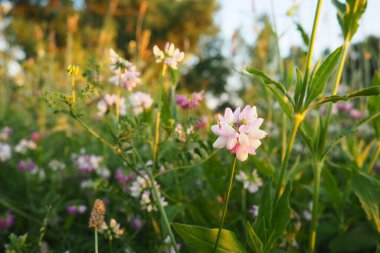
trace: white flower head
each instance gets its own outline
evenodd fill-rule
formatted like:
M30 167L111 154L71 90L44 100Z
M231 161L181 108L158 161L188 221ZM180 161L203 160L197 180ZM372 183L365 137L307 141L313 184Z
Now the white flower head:
M167 42L165 46L164 51L160 50L158 46L156 44L153 48L153 52L157 63L161 63L162 62L166 65L167 65L173 69L177 69L178 67L178 63L182 62L185 56L184 52L181 52L177 47L176 49L174 45L175 44Z
M12 153L11 146L5 143L0 142L0 162L3 162L10 159L12 157Z
M134 114L137 115L141 114L142 113L146 110L149 110L151 107L153 103L153 99L152 98L149 94L142 92L136 92L130 95L130 102L133 107Z

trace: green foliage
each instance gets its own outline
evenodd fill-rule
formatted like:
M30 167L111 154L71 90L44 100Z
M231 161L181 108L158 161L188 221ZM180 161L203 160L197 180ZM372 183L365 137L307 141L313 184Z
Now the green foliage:
M341 3L339 0L331 0L336 7L338 12L337 17L344 36L349 42L355 34L359 26L359 21L362 15L365 11L367 6L367 0L346 0L346 4Z
M352 186L353 191L358 198L367 216L368 220L373 222L378 233L380 233L380 214L379 210L380 206L380 182L377 180L364 174L364 173L357 171L353 171Z
M218 231L218 229L209 229L204 227L192 225L180 224L177 223L173 225L175 230L181 237L185 241L186 245L197 252L202 253L207 253L212 252L214 247ZM246 252L236 237L234 233L226 229L222 229L221 235L216 252L221 253L244 253Z

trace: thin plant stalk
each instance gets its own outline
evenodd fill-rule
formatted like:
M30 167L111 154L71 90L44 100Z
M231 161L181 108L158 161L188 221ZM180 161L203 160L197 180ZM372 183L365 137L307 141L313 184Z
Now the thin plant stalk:
M319 193L320 175L322 169L324 164L323 157L319 163L314 165L314 182L315 187L318 191L314 190L313 195L313 201L315 198L315 203L312 208L312 223L310 231L309 244L309 253L313 253L315 250L316 233L317 221L317 214ZM336 74L332 95L336 95L338 90L342 75L347 55L347 53L352 37L350 29L346 35L342 49L342 53L339 62L338 70ZM327 111L326 119L324 125L324 130L322 134L321 140L324 145L327 138L328 128L331 120L332 114L333 105L329 104ZM356 1L354 7L354 13L358 7L359 1ZM315 167L316 166L321 167L319 168Z
M322 161L315 161L313 162L314 174L314 181L313 202L312 211L311 228L309 244L309 252L314 252L315 248L316 238L317 218L318 206L319 202L320 182L321 172L324 165L323 159Z
M233 162L232 169L231 167L231 172L229 180L229 184L227 192L226 200L224 206L222 214L221 221L218 232L214 248L213 252L215 253L217 249L220 237L224 222L227 210L227 208L229 201L231 191L232 187L235 170L236 164L236 157L235 155Z
M275 206L276 206L280 196L281 192L281 187L282 189L286 169L287 169L290 156L293 146L296 134L298 130L300 124L303 120L305 116L305 112L301 113L296 113L293 119L293 124L291 132L285 154L282 164L279 177L277 182L275 195L274 202ZM297 107L302 107L303 102L306 91L308 80L312 62L312 57L314 48L316 33L318 25L320 14L322 4L323 0L318 0L316 11L315 13L313 27L307 57L307 61L302 88L301 91L300 100ZM296 108L297 111L301 108Z
M274 204L277 205L277 202L280 196L281 190L283 183L286 169L287 169L290 156L293 146L295 139L299 126L303 119L303 117L299 117L299 115L296 115L294 120L293 123L292 129L286 149L285 155L283 159L282 160L282 164L280 174L277 182L275 194Z
M121 91L121 86L120 88L121 82L121 73L119 73L117 89L117 96L116 100L117 98L116 105L116 125L118 124L120 115L120 107Z
M368 173L372 172L371 171L374 167L376 162L379 157L380 153L380 141L378 141L377 145L377 149L376 149L373 157L370 162L369 167L368 167L366 172Z
M95 233L95 253L96 253L100 252L98 250L98 232L96 228L94 229Z

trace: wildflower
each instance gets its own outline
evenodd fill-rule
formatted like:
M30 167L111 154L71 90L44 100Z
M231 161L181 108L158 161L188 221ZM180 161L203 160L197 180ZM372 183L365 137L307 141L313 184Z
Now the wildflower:
M172 243L171 244L171 240L169 236L167 236L164 241L164 244L162 246L160 251L158 252L165 253L175 253L176 251ZM182 245L178 243L176 245L177 250L179 251Z
M249 210L249 212L253 218L256 218L258 216L259 210L259 206L257 205L253 205Z
M7 212L6 215L2 216L0 216L0 230L5 230L11 228L14 223L14 219L15 219L14 215L10 212Z
M38 166L30 159L26 160L27 161L23 160L20 160L18 164L18 166L19 170L25 172L25 171L29 171L33 173L37 172L38 168Z
M247 189L250 193L254 193L257 192L259 188L263 185L262 180L258 175L256 170L253 170L251 175L247 175L245 172L241 171L239 173L235 178L239 181L243 183L244 189Z
M105 206L102 200L98 199L96 199L94 205L92 209L91 214L89 221L89 227L91 227L97 229L101 229L102 226L104 221L105 213Z
M208 120L207 117L203 117L200 121L197 122L195 126L196 126L197 129L200 129L205 128L206 125Z
M140 73L136 69L135 65L119 56L113 49L110 49L111 66L111 70L115 75L109 79L109 82L113 83L115 86L119 86L128 90L129 91L136 87L137 84L141 82L140 77L139 79Z
M77 155L73 155L73 158L75 166L77 166L80 171L86 173L90 173L99 170L101 170L101 163L103 160L103 158L99 156L87 154L83 153L85 154Z
M41 135L37 132L32 132L30 136L31 140L36 143L40 142L41 138Z
M247 160L249 154L254 155L256 154L256 150L261 144L261 139L265 137L267 133L259 128L263 122L263 118L257 118L256 106L250 107L248 104L241 112L239 107L233 112L230 108L226 108L224 116L218 114L219 121L217 125L213 125L211 129L215 134L219 136L213 145L216 148L226 148L232 152L230 153L235 153L237 158L241 161Z
M0 141L7 141L12 133L12 129L11 128L6 126L6 127L3 128L0 132Z
M68 205L66 208L67 212L71 215L83 214L84 213L87 211L87 206L83 205Z
M143 226L143 222L139 216L132 216L128 218L128 220L130 223L132 228L138 230Z
M66 168L66 164L57 160L52 160L48 163L48 167L54 171L63 170Z
M148 94L143 92L136 92L130 95L130 102L133 107L134 114L137 115L141 114L142 113L146 110L150 109L153 103L152 97Z
M103 117L110 109L114 107L116 108L117 102L118 99L116 95L106 94L103 99L98 102L97 106L98 110L98 114L96 114L100 117ZM120 115L125 116L126 114L126 103L125 98L120 98L119 101L119 111Z
M12 157L12 153L11 146L5 143L0 142L0 162L3 162L10 159Z
M166 43L164 50L162 52L156 44L153 48L153 52L157 63L161 63L162 62L166 65L167 65L173 69L177 69L178 67L178 63L180 63L184 58L185 54L175 47L173 43Z
M34 141L30 140L23 139L16 145L15 150L18 153L24 154L28 151L26 150L35 150L37 147L36 143Z
M177 105L181 106L182 109L191 109L195 108L199 106L201 101L204 100L204 91L200 91L202 92L196 92L192 94L190 98L186 97L188 96L181 95L177 95L176 97L176 101Z
M125 175L123 174L121 169L117 169L115 172L115 176L114 176L116 180L119 184L124 190L125 192L129 192L130 190L128 184L128 183L132 181L136 178L136 174L135 173L131 173L127 175Z
M137 176L136 181L132 182L132 186L130 188L130 192L132 197L141 199L140 200L141 209L146 210L149 212L158 210L155 204L155 200L154 196L152 196L150 191L150 187L152 183L151 180L148 179L141 176ZM161 205L166 207L168 203L166 201L164 197L160 196L160 193L159 196L159 201L161 201ZM159 189L159 185L155 182L154 182L157 186Z
M359 120L363 118L363 114L358 110L356 109L351 109L349 113L352 118L356 120Z
M103 223L100 230L99 231L100 233L104 233L108 238L110 240L112 240L114 238L118 238L125 233L123 229L120 229L120 225L116 220L112 218L108 226L106 222L103 222Z

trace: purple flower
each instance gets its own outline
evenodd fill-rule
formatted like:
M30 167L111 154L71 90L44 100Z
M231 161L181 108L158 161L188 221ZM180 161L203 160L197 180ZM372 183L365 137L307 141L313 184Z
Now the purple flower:
M176 98L176 103L184 109L193 109L199 106L201 101L205 100L204 99L204 91L200 91L202 92L196 92L192 94L190 98L184 95L177 95Z
M70 205L66 207L67 212L71 215L76 215L78 213L78 209L77 207L73 205Z
M259 210L259 206L255 205L253 205L249 210L249 212L253 218L256 218L258 215Z
M14 220L15 218L13 214L9 212L5 215L6 216L0 217L0 230L3 230L8 229L14 224Z
M20 160L18 164L18 167L20 171L30 171L32 172L38 169L37 165L31 160L29 158L27 161L23 160Z
M141 220L139 216L134 216L129 219L131 225L133 229L139 230L143 225L143 221Z

